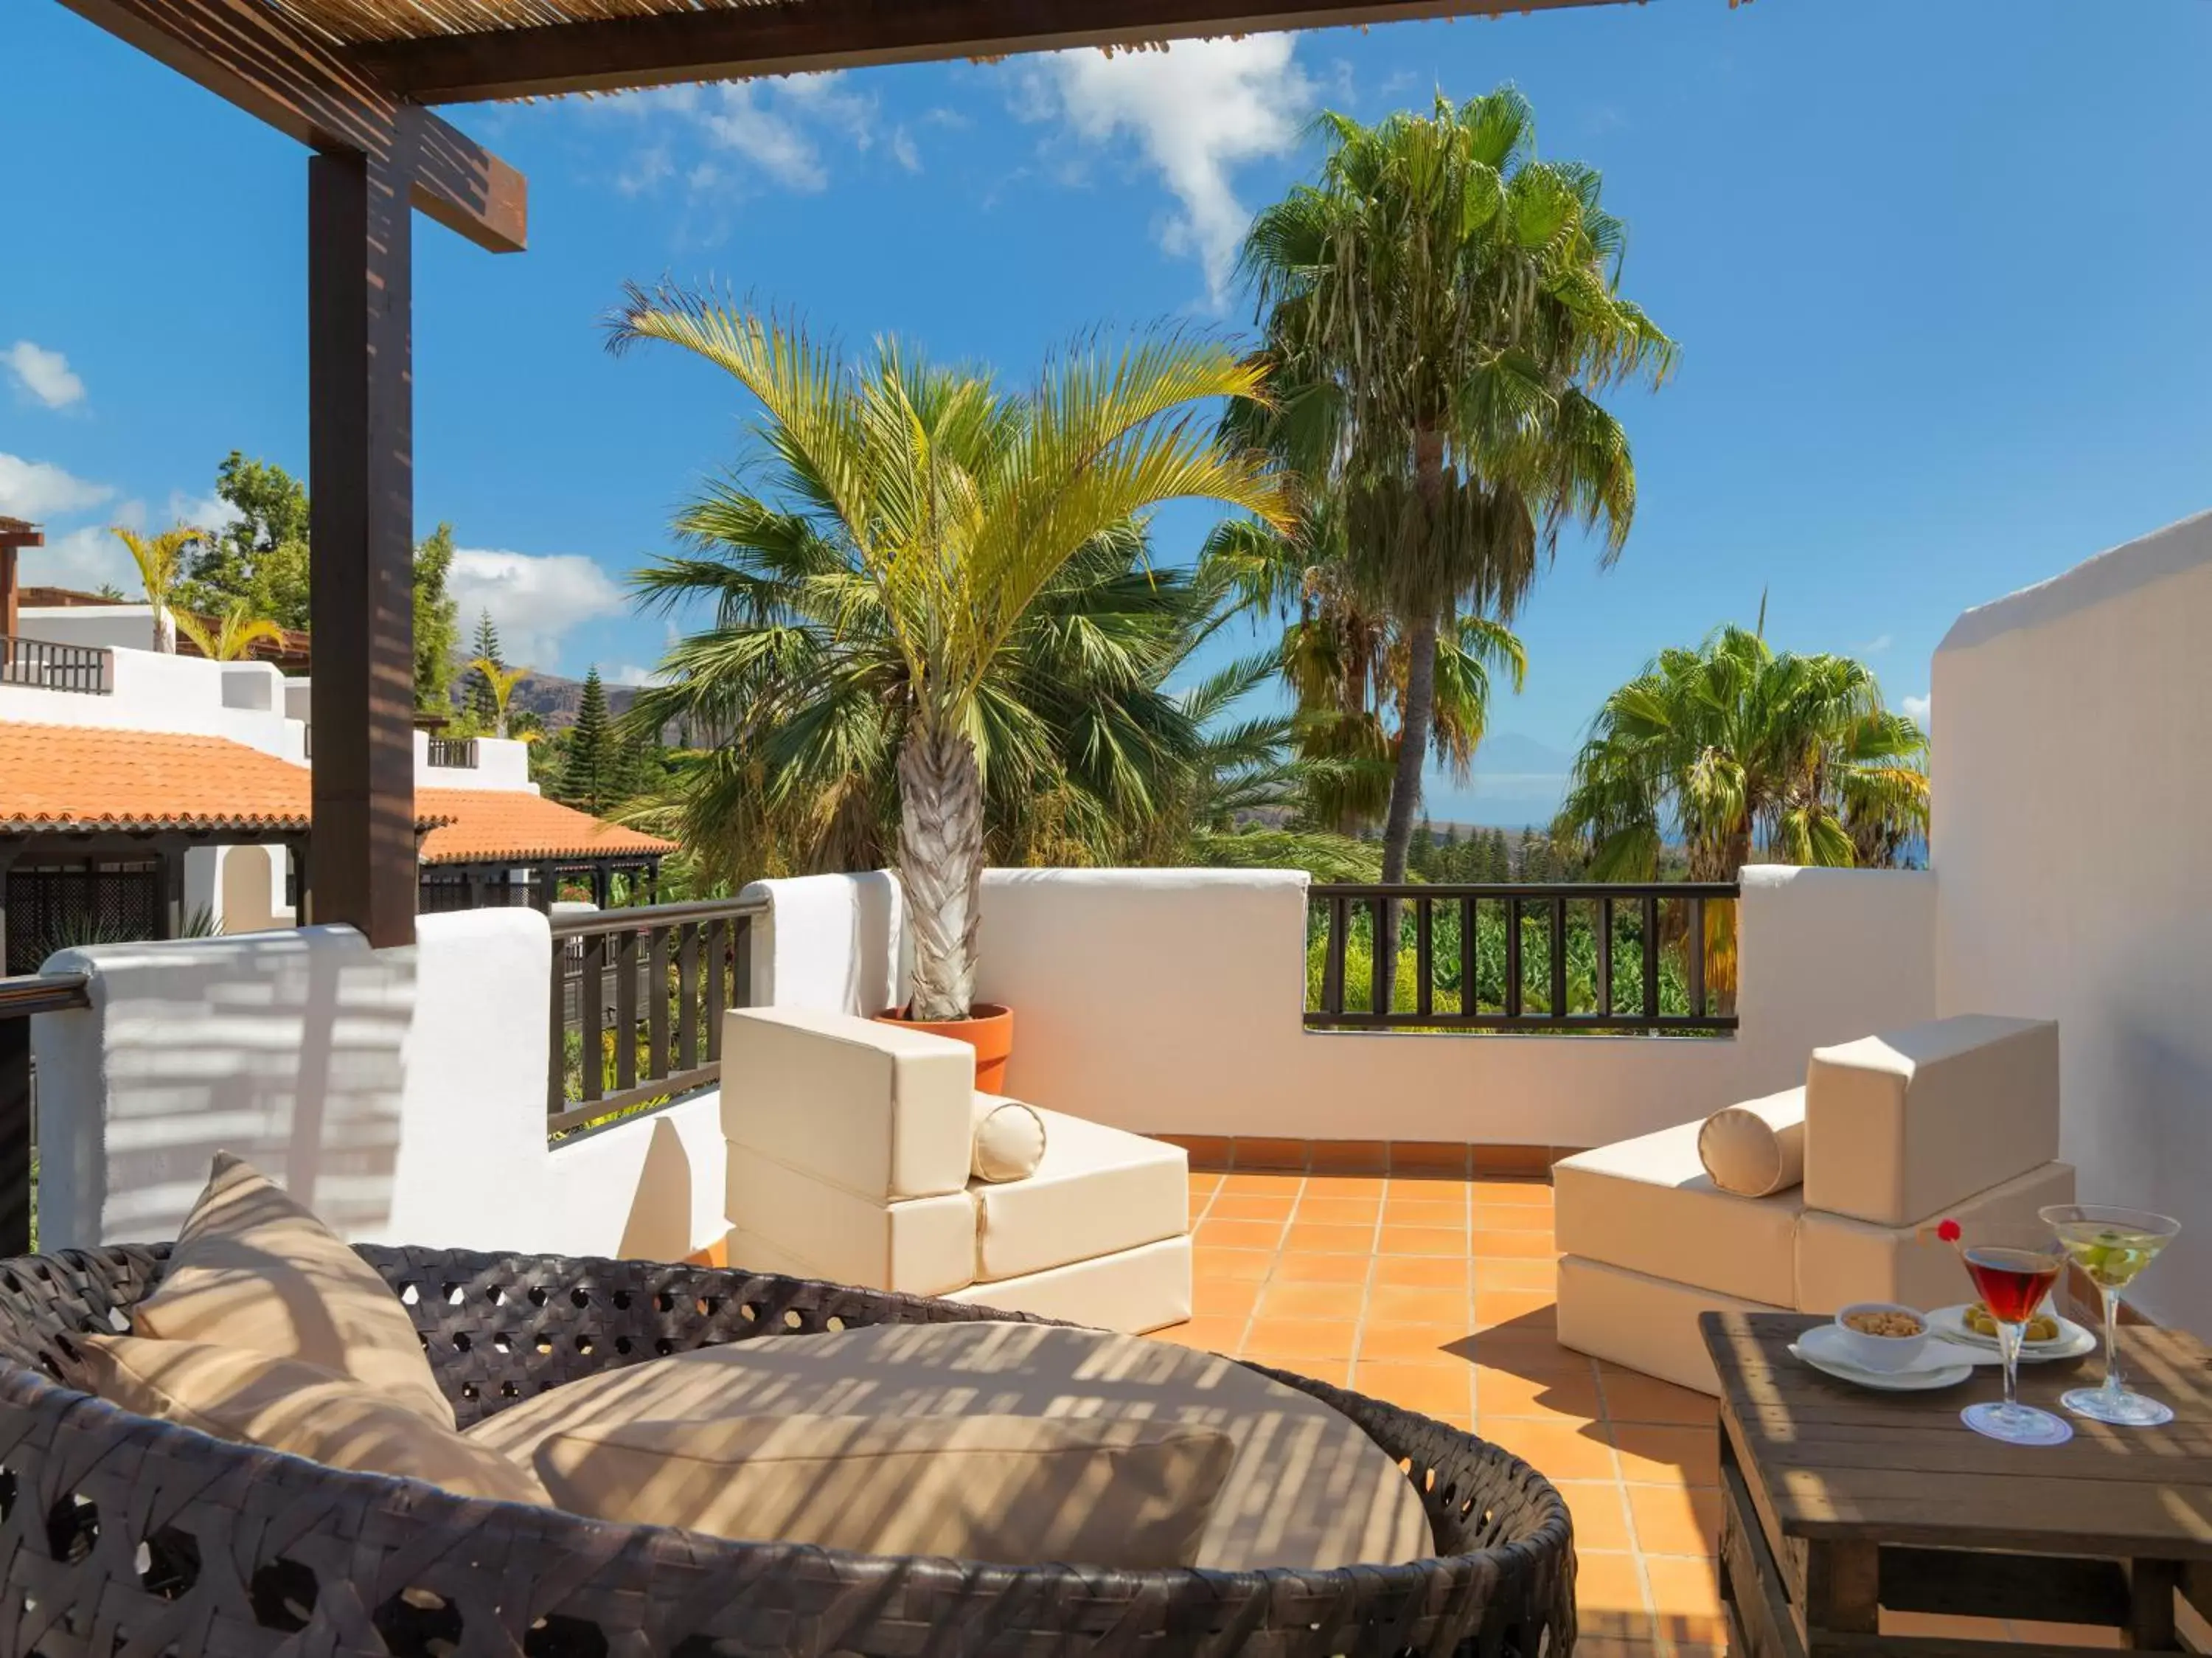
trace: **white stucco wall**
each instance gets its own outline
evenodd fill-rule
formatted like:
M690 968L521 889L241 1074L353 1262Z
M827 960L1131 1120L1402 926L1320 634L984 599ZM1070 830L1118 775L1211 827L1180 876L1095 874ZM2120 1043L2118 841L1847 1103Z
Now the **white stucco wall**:
M477 738L477 765L473 767L433 766L430 759L430 733L418 729L414 734L416 787L491 790L513 790L538 794L538 787L528 777L528 746L518 741L488 738Z
M287 717L285 680L276 669L267 662L222 663L126 647L114 649L109 695L88 694L11 685L0 686L0 721L219 736L295 762L306 763L306 727L302 721ZM26 637L58 639L64 631L35 619L112 613L52 609L23 612ZM140 607L141 643L145 612Z
M1747 871L1740 951L1740 1032L1734 1039L1322 1033L1304 1028L1305 877L1294 873L1218 870L991 870L984 884L978 996L1014 1007L1017 1039L1008 1086L1036 1103L1139 1131L1582 1146L1599 1144L1705 1114L1725 1103L1800 1081L1810 1046L1925 1020L1934 1009L1933 881L1924 874L1759 869ZM872 899L868 925L855 924L862 892L892 878L880 875L763 883L775 911L757 930L756 991L765 1000L870 1011L896 960L884 901Z
M273 1173L347 1237L453 1247L680 1258L724 1235L722 1142L714 1094L549 1149L545 1139L550 932L537 911L501 908L421 917L416 946L377 953L349 928L316 928L245 937L101 948L64 954L50 965L91 975L92 1009L33 1020L40 1087L41 1244L46 1248L173 1236L218 1149L232 1149Z
M896 876L885 870L852 875L819 875L752 883L739 896L764 900L770 912L752 929L752 987L756 1003L872 1015L905 1002L902 891Z
M2052 580L1961 616L1935 656L1932 862L1939 873L1938 999L1945 1013L1980 1010L2057 1019L2061 1026L2063 1155L2079 1166L2082 1200L2145 1207L2181 1218L2182 1237L2132 1293L2153 1315L2212 1334L2212 860L2205 847L2212 779L2212 515L2205 514L2101 555Z

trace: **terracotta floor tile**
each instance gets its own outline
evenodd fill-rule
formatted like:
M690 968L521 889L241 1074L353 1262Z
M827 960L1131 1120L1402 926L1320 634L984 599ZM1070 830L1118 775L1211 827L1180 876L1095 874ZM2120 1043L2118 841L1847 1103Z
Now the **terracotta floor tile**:
M1536 1230L1549 1234L1553 1229L1553 1213L1548 1208L1532 1205L1499 1204L1477 1202L1473 1210L1474 1226L1482 1229L1512 1231Z
M1385 1200L1382 1211L1385 1226L1451 1227L1466 1230L1470 1207L1463 1198L1457 1201L1438 1201L1424 1198L1402 1198L1395 1195Z
M1481 1259L1476 1265L1476 1283L1484 1289L1555 1289L1558 1273L1557 1263L1550 1259L1496 1258Z
M1352 1387L1358 1391L1416 1411L1471 1426L1474 1417L1473 1392L1466 1369L1363 1360L1354 1365Z
M1214 1219L1210 1217L1200 1224L1194 1238L1198 1247L1225 1247L1273 1250L1280 1246L1285 1228L1280 1222Z
M1211 1199L1193 1196L1188 1202L1188 1221L1194 1229L1203 1216Z
M1405 1362L1454 1365L1464 1371L1468 1362L1449 1350L1452 1344L1464 1338L1465 1330L1461 1326L1407 1324L1381 1324L1370 1322L1360 1334L1359 1356L1363 1360Z
M1585 1637L1646 1642L1653 1640L1656 1633L1647 1607L1642 1576L1633 1554L1591 1552L1579 1555L1577 1564L1577 1598L1579 1631ZM1587 1649L1578 1644L1578 1654Z
M1194 1171L1188 1175L1189 1189L1194 1195L1211 1195L1217 1190L1224 1177L1220 1173L1201 1171Z
M1260 1299L1261 1285L1258 1280L1200 1277L1194 1277L1193 1304L1194 1317L1248 1319Z
M1315 1253L1372 1253L1374 1247L1374 1228L1365 1226L1328 1225L1293 1222L1284 1245L1287 1249Z
M1246 1339L1248 1351L1347 1359L1352 1356L1356 1329L1352 1319L1297 1319L1255 1317Z
M1659 1380L1608 1366L1600 1371L1600 1384L1603 1391L1608 1417L1613 1421L1693 1426L1711 1429L1717 1422L1717 1402L1708 1396Z
M1449 1326L1455 1335L1465 1332L1470 1311L1470 1295L1464 1288L1431 1288L1413 1286L1379 1285L1369 1292L1367 1306L1370 1322L1382 1324L1419 1324L1439 1327Z
M1379 1199L1385 1195L1387 1179L1380 1175L1336 1175L1316 1173L1309 1175L1305 1189L1306 1195L1330 1198Z
M1626 1489L1638 1545L1650 1554L1711 1556L1717 1552L1721 1509L1720 1492L1716 1489L1654 1485L1632 1485Z
M1296 1219L1300 1222L1373 1227L1382 1207L1379 1198L1328 1196L1317 1196L1310 1190L1298 1200Z
M1611 1481L1554 1481L1567 1505L1573 1521L1575 1543L1578 1554L1589 1551L1628 1551L1634 1546L1626 1515L1623 1487Z
M1212 1247L1200 1240L1194 1249L1194 1273L1198 1280L1209 1277L1256 1280L1267 1278L1278 1259L1271 1250Z
M1553 1187L1546 1181L1492 1179L1479 1179L1472 1183L1474 1200L1479 1204L1506 1204L1550 1208L1553 1200Z
M1367 1280L1373 1258L1358 1253L1313 1253L1286 1250L1276 1259L1273 1275L1275 1281L1299 1283L1328 1283L1343 1285L1363 1285Z
M1548 1478L1571 1479L1612 1479L1617 1477L1614 1453L1594 1428L1582 1428L1568 1420L1503 1417L1483 1423L1483 1436L1512 1452Z
M1717 1437L1713 1429L1622 1423L1607 1425L1609 1436L1620 1452L1622 1476L1626 1481L1704 1486L1718 1484Z
M1209 1212L1214 1219L1286 1223L1291 1218L1296 1198L1287 1196L1257 1196L1224 1192L1212 1198Z
M1662 1640L1716 1643L1726 1638L1714 1563L1708 1558L1645 1555L1643 1562Z
M1524 1290L1477 1288L1474 1296L1474 1328L1478 1332L1510 1325L1529 1331L1555 1328L1554 1297L1549 1289Z
M1305 1186L1305 1176L1290 1173L1232 1173L1224 1178L1221 1191L1228 1195L1297 1198Z
M1466 1256L1468 1253L1468 1237L1465 1230L1446 1227L1394 1226L1386 1221L1381 1230L1380 1248L1384 1254L1435 1256Z
M1376 1258L1375 1283L1378 1285L1467 1289L1474 1277L1474 1266L1465 1257L1417 1256L1382 1257Z
M1478 1260L1488 1257L1556 1259L1558 1253L1550 1231L1504 1231L1478 1228L1472 1233L1472 1253Z
M1204 1350L1233 1354L1241 1340L1248 1320L1243 1317L1200 1317L1152 1333L1152 1338Z
M1551 1331L1526 1332L1510 1325L1480 1333L1462 1344L1465 1355L1472 1361L1529 1377L1569 1374L1587 1378L1591 1375L1591 1361L1585 1356L1559 1345Z
M1351 1387L1352 1363L1347 1359L1303 1354L1252 1350L1237 1355L1242 1359L1326 1382L1337 1387Z
M1479 1423L1496 1417L1564 1417L1580 1423L1594 1421L1601 1415L1598 1389L1589 1375L1571 1371L1528 1375L1494 1364L1477 1362L1476 1374L1476 1402Z
M1329 1283L1304 1283L1270 1279L1258 1309L1265 1319L1291 1318L1340 1320L1349 1324L1358 1319L1363 1291L1357 1286Z

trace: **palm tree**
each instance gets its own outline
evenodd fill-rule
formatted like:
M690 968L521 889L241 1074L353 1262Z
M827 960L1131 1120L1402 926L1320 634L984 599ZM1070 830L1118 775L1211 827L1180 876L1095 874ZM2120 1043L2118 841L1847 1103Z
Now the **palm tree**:
M173 613L175 624L194 643L206 659L221 661L237 661L246 657L254 645L264 642L282 643L285 631L273 620L252 615L250 602L243 599L234 601L222 615L212 622L182 609Z
M1226 521L1209 535L1205 556L1231 573L1247 607L1287 617L1276 669L1294 696L1300 753L1314 768L1304 784L1321 820L1347 837L1375 821L1388 809L1410 686L1410 654L1403 631L1381 606L1363 595L1335 528L1342 520L1309 499L1294 533L1285 536L1255 521ZM1487 728L1493 669L1505 672L1516 695L1525 684L1526 652L1519 638L1503 622L1467 614L1440 629L1435 640L1430 730L1431 754L1463 785L1472 777L1474 754ZM1385 724L1386 711L1395 720L1395 734Z
M469 666L479 678L479 687L488 703L496 737L506 740L509 735L509 704L515 686L532 671L526 666L506 668L494 657L481 655L473 658Z
M1887 861L1928 826L1927 736L1911 719L1885 709L1878 683L1863 662L1840 655L1778 654L1753 631L1727 625L1695 649L1669 649L1607 698L1577 759L1554 833L1583 840L1592 851L1591 875L1598 880L1654 880L1668 826L1686 843L1692 881L1734 881L1755 852L1781 863L1847 867L1876 859Z
M1505 88L1455 107L1440 97L1428 119L1399 113L1370 128L1334 113L1322 117L1331 145L1318 185L1303 186L1255 221L1242 256L1261 304L1277 399L1269 444L1339 507L1350 589L1396 626L1407 659L1401 720L1384 835L1383 879L1402 880L1435 715L1437 646L1464 613L1510 621L1570 519L1604 529L1602 559L1617 558L1634 513L1635 480L1626 435L1595 394L1627 379L1662 380L1672 363L1673 343L1617 290L1624 231L1601 207L1599 175L1585 166L1536 160L1531 110L1516 92Z
M689 349L732 375L764 411L759 433L779 506L729 483L693 508L682 526L695 540L710 533L730 557L664 562L644 577L647 594L716 593L716 627L667 653L672 697L641 696L640 720L681 711L689 686L696 727L726 731L764 720L777 742L731 757L757 771L767 805L794 806L796 784L833 768L848 780L809 802L820 830L862 832L882 815L883 753L896 753L898 854L915 947L915 1018L962 1020L970 1003L991 772L1042 772L1051 748L1006 692L1004 673L1018 639L1099 675L1114 673L1115 640L1053 610L1073 568L1127 557L1139 514L1171 498L1208 497L1286 523L1281 491L1261 456L1226 447L1206 429L1200 408L1209 399L1259 397L1261 374L1219 345L1178 334L1152 335L1111 353L1088 344L1048 364L1030 392L1009 395L980 372L936 368L888 339L858 363L813 341L800 326L676 290L632 290L611 335L616 350L654 338ZM1127 747L1140 739L1112 706L1084 702L1075 765L1106 792L1133 783ZM1066 685L1022 687L1043 702L1070 696Z
M207 538L205 532L179 525L156 536L147 537L123 526L111 526L111 532L124 542L137 569L153 616L153 650L166 654L174 653L174 634L168 600L182 577L186 549Z

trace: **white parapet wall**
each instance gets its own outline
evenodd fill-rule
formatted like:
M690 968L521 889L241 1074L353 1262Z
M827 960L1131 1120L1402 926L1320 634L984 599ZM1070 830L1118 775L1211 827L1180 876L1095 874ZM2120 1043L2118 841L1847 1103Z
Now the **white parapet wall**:
M2212 1335L2212 865L2205 829L2212 813L2212 513L2104 553L2046 582L1964 614L1938 649L1933 672L1933 863L1939 872L1938 997L1944 1013L1982 1010L2057 1020L2062 1054L2062 1155L2079 1167L2081 1200L2149 1209L2182 1220L2180 1239L2130 1293L2152 1315Z
M978 996L1016 1010L1010 1090L1042 1105L1139 1131L1359 1140L1384 1139L1589 1146L1685 1121L1735 1100L1801 1082L1809 1049L1933 1016L1935 881L1923 872L1747 869L1739 946L1741 1030L1731 1038L1316 1032L1304 1027L1307 880L1295 872L1194 869L992 870L984 880ZM763 999L869 1013L901 997L894 878L880 874L761 883L771 914L756 927L756 990Z
M88 973L92 1009L34 1019L40 1134L40 1243L46 1248L173 1238L218 1149L230 1149L266 1169L353 1240L676 1259L723 1237L724 1157L715 1094L547 1147L550 937L544 917L532 910L496 909L422 917L415 947L374 952L349 928L317 928L244 937L98 947L56 956L50 969Z
M302 765L307 754L305 721L288 716L287 681L274 666L264 662L224 663L125 647L113 649L108 693L95 694L14 685L0 686L0 721L222 737ZM23 636L65 643L65 630L42 619L106 613L88 609L24 611Z

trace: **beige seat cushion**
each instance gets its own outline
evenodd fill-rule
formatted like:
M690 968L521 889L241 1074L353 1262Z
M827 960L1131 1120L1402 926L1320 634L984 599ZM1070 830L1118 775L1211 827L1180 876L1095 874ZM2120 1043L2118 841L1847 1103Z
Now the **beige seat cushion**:
M1886 1226L1906 1225L2057 1158L2059 1136L2058 1032L2055 1023L1970 1014L1813 1051L1806 1076L1806 1206Z
M890 1203L868 1198L732 1145L726 1182L726 1211L733 1222L730 1260L735 1265L919 1295L940 1295L971 1283L975 1275L976 1216L967 1191Z
M872 1553L941 1556L1015 1565L1060 1563L1152 1570L1191 1564L1235 1452L1231 1439L1213 1429L1182 1423L1001 1416L900 1417L799 1415L605 1423L550 1436L535 1449L535 1467L558 1505L605 1520L683 1527L738 1540L800 1542Z
M1149 1420L1218 1429L1237 1443L1237 1454L1203 1535L1195 1564L1226 1569L1401 1563L1431 1552L1431 1533L1418 1495L1398 1466L1349 1419L1313 1399L1226 1360L1162 1343L1073 1328L987 1321L960 1324L877 1326L820 1335L762 1338L611 1371L517 1404L469 1429L469 1438L521 1460L554 1434L649 1419L806 1414L929 1417L988 1415Z
M1788 1308L1698 1288L1571 1255L1559 1262L1557 1312L1559 1341L1566 1347L1713 1396L1719 1393L1718 1380L1698 1326L1699 1314L1710 1311L1776 1312Z
M1018 1277L976 1284L951 1293L947 1299L1133 1335L1188 1320L1194 1311L1192 1240L1184 1235Z
M973 1143L974 1047L935 1033L840 1013L792 1007L732 1009L725 1015L720 1117L732 1164L749 1154L759 1154L875 1203L960 1192L969 1178Z
M1701 1163L1717 1186L1734 1196L1765 1197L1802 1184L1804 1167L1804 1089L1802 1086L1726 1107L1704 1120L1698 1140Z
M1035 1173L1047 1149L1047 1130L1038 1110L1026 1103L978 1090L973 1096L974 1133L970 1168L971 1178L989 1183L1024 1179Z
M459 1496L550 1505L545 1489L526 1465L423 1419L419 1412L355 1381L302 1362L210 1344L118 1336L78 1338L93 1392L125 1411L185 1426L217 1437L292 1454L331 1467L419 1479Z
M1927 1216L1916 1226L1891 1228L1810 1210L1802 1217L1798 1239L1796 1307L1807 1313L1832 1313L1856 1301L1887 1301L1928 1309L1974 1298L1954 1247L1932 1235L1933 1224L1947 1216L1959 1219L1970 1232L1978 1222L2033 1222L2040 1208L2074 1202L2075 1177L2072 1166L2054 1161Z
M1740 1198L1721 1191L1705 1172L1698 1150L1702 1122L1693 1122L1566 1158L1554 1166L1556 1240L1560 1252L1748 1301L1787 1307L1792 1296L1795 1235L1804 1193L1796 1188L1759 1198Z
M1001 1185L976 1184L969 1188L978 1212L975 1278L978 1285L1028 1275L1184 1234L1188 1229L1188 1162L1185 1149L1062 1113L1040 1110L1047 1134L1043 1158L1029 1179Z
M188 1216L155 1291L131 1310L133 1333L172 1341L210 1343L275 1357L295 1359L364 1384L380 1395L450 1431L456 1424L453 1408L438 1386L410 1317L383 1278L312 1214L252 1166L228 1152L216 1155L209 1182Z

